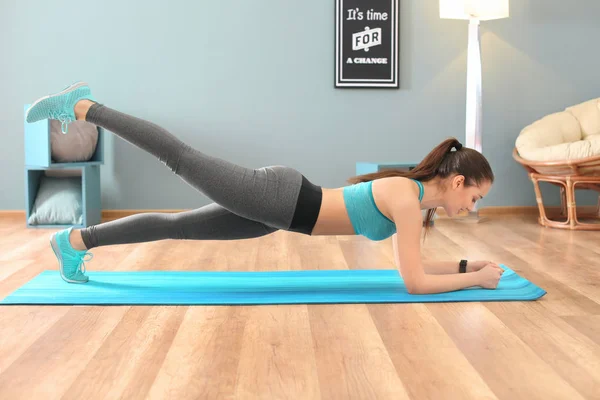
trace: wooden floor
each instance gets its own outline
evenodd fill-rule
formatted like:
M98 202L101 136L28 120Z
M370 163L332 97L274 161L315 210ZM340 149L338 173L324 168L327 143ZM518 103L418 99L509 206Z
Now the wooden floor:
M0 399L360 399L600 399L600 232L572 232L539 227L533 217L492 217L479 225L440 219L425 243L425 254L432 259L488 259L505 264L549 292L536 302L255 306L92 306L0 306ZM372 242L360 237L309 237L280 231L265 238L231 242L166 241L97 248L88 270L244 270L365 269L393 268L391 241ZM25 230L24 221L8 218L0 220L0 299L4 297L45 269L58 268L47 239L52 230Z

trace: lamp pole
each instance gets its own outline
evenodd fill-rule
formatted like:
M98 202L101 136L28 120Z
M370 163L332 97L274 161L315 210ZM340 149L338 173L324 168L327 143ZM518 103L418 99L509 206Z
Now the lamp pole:
M468 33L467 75L466 112L466 130L465 134L466 142L466 146L482 153L482 67L480 37L480 22L478 18L471 17L469 20ZM477 202L473 207L473 210L469 212L469 218L478 221L480 220Z
M480 20L472 17L469 21L468 33L467 78L466 115L466 146L482 153L482 68L480 38Z

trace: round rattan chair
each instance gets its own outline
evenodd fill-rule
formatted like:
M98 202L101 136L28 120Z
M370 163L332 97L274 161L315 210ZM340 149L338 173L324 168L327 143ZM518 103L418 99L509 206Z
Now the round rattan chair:
M539 211L539 223L547 227L577 230L600 230L600 196L595 213L578 213L575 200L575 189L585 189L600 192L600 97L567 108L563 111L548 115L524 128L517 137L512 157L524 167L533 184ZM539 182L546 182L560 187L561 207L561 221L549 219L542 198ZM589 223L581 220L593 220Z
M600 192L600 155L577 160L561 161L530 161L520 157L516 147L513 151L513 158L525 168L533 184L539 211L539 223L544 226L567 229L580 230L600 230L600 196L596 211L592 213L583 213L577 214L575 198L575 189L582 189L594 190ZM540 181L551 183L560 187L561 201L561 216L566 216L566 221L558 221L549 219L547 215L539 185ZM579 220L584 219L598 219L597 223L584 223Z

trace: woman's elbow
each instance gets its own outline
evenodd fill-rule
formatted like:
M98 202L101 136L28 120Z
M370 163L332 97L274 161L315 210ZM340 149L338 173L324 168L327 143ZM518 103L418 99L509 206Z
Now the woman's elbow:
M409 294L420 294L424 293L423 288L424 290L422 282L420 282L416 280L408 280L410 281L405 281L405 286Z

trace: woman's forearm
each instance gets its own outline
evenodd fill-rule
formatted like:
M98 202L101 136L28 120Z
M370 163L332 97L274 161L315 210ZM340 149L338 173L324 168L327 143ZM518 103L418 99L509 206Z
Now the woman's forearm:
M410 293L415 294L429 294L453 291L460 290L466 288L480 285L480 274L477 272L471 272L467 273L460 273L440 275L432 274L424 274L418 282L411 287Z
M459 273L459 261L431 261L423 260L422 263L426 274L434 274L434 275Z

